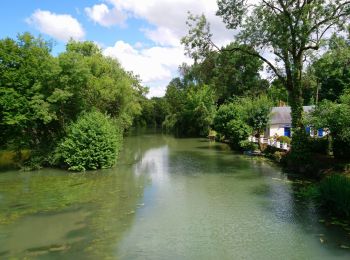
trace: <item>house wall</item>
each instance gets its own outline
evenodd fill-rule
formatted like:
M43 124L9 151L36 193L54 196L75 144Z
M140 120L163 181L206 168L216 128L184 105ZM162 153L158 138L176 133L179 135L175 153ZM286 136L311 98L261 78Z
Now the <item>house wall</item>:
M281 125L278 124L274 125L270 125L269 134L268 138L269 137L273 137L277 134L279 136L284 136L284 129L285 125Z
M284 128L286 127L290 127L290 125L286 125L274 124L269 126L271 127L269 128L268 128L265 134L265 138L273 137L277 134L279 136L284 136L285 133ZM310 136L313 137L319 137L318 135L318 131L314 132L315 130L311 128L310 131ZM327 135L328 133L328 129L323 129L323 137Z

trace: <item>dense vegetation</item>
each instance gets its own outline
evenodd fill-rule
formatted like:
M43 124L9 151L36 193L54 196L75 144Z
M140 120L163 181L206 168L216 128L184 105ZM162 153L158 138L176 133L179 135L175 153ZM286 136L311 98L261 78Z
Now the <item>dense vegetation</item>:
M96 135L103 134L99 138L103 138L103 135L114 136L116 132L121 133L126 129L131 126L134 116L140 113L141 109L139 101L144 92L136 77L124 70L116 60L103 56L100 49L91 42L80 42L70 41L66 47L66 51L55 57L51 54L51 44L40 38L36 38L27 33L18 36L16 40L7 38L0 41L0 142L2 150L11 150L17 153L17 161L21 163L22 151L27 149L31 150L31 159L25 163L31 167L38 167L52 164L55 151L59 143L61 154L74 152L68 149L68 139L74 137L74 131L80 131L80 135L91 135L89 127L81 127L85 123L92 122L97 112L89 119L80 115L93 111L97 111L102 114L97 117L106 127L101 126L103 132L97 131L98 126L91 126ZM64 160L70 169L88 169L99 168L112 165L115 160L114 154L104 158L105 162L90 165L76 161L70 161ZM93 147L86 141L86 146L79 147L94 158L96 151L89 149ZM115 147L120 147L121 138L116 138L113 144L119 144ZM67 147L68 151L62 151L63 147ZM69 154L74 157L78 154Z

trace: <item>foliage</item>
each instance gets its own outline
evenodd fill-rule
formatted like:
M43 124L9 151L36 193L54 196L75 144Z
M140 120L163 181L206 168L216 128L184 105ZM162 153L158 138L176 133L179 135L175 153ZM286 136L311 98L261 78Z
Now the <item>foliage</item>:
M350 71L348 62L350 58L350 47L348 42L344 39L340 37L333 36L330 42L329 46L329 50L325 53L315 62L312 65L313 70L318 82L319 92L319 99L322 100L326 99L332 101L337 101L342 94L347 90L350 89Z
M146 93L146 89L141 86L138 78L131 73L124 71L118 61L103 56L101 51L93 42L81 42L69 41L66 50L56 57L51 55L51 43L26 33L18 36L16 41L8 38L0 40L0 133L1 149L14 150L18 155L22 149L30 149L33 158L28 163L40 167L41 162L46 162L50 153L56 148L57 143L65 134L65 127L77 119L78 115L82 113L97 110L110 116L117 122L118 128L123 130L130 127L134 116L141 113L140 99Z
M248 139L248 137L252 134L252 130L250 126L245 122L246 118L246 112L239 102L237 100L235 101L221 105L218 110L214 118L214 129L224 136L226 140L228 140L235 149L240 149L241 147L240 143Z
M291 143L291 139L287 136L280 136L276 139L280 142L284 142L282 143L290 144Z
M169 108L167 103L164 97L153 97L149 99L145 97L141 99L141 103L142 111L140 115L139 115L134 118L133 127L142 127L157 128L161 128L164 121L169 112Z
M67 135L59 144L55 152L55 157L56 163L63 163L69 170L78 171L106 168L110 167L114 165L122 142L122 130L112 123L111 119L100 112L94 111L82 115L73 123L67 128Z
M206 136L209 132L215 112L214 93L210 86L204 85L192 85L185 88L180 87L171 82L167 89L165 97L169 107L169 114L166 118L163 124L165 128L174 132L180 135L193 136Z
M246 151L255 151L259 149L258 145L256 143L252 142L251 142L248 140L244 140L239 143L239 144L242 149Z
M350 181L349 177L342 175L333 175L326 178L320 182L319 191L319 202L325 207L333 211L334 213L348 217L350 217Z
M233 119L228 122L227 127L227 136L226 136L233 148L238 149L242 148L241 146L241 142L248 139L252 131L251 127L248 125L243 121L239 119Z
M230 102L222 105L219 107L215 115L213 125L214 123L214 129L221 134L225 136L228 136L228 126L227 126L230 121L240 117L239 116L243 113L242 112L238 110L241 108L237 106L234 102Z
M350 94L345 94L340 97L340 103L336 103L326 100L320 103L319 105L311 115L311 118L309 118L310 125L312 125L316 128L320 128L329 129L329 133L331 137L333 154L336 158L343 159L350 159Z
M274 74L283 84L289 94L289 103L291 107L291 112L293 132L292 148L293 158L297 161L303 156L308 154L308 149L304 142L306 138L305 129L303 123L303 92L304 62L311 52L318 50L330 29L341 31L345 29L344 25L348 23L350 2L345 0L327 1L292 1L266 0L255 1L253 5L249 1L237 0L219 0L217 15L220 16L228 29L239 29L239 33L234 38L239 45L230 50L257 57L264 62ZM204 16L196 16L190 15L187 23L189 28L188 35L183 38L182 42L188 55L196 59L205 58L214 48L219 49L211 40L212 35L208 24ZM256 51L264 49L272 51L267 56L273 57L278 62L273 62L273 58L267 59Z
M23 149L36 147L47 138L52 137L52 130L56 125L57 115L49 101L49 97L55 93L54 86L60 69L55 59L50 54L50 43L44 41L40 38L36 39L28 33L19 36L17 41L7 38L0 41L0 112L1 144L12 150L19 151Z
M275 106L280 106L281 104L285 105L288 104L288 92L281 81L277 79L275 79L271 84L267 92L267 95L274 105Z
M313 153L317 153L325 155L328 155L329 153L329 141L327 137L323 137L321 138L310 138L309 142L310 148Z
M184 80L185 85L189 85L191 83L195 83L211 85L215 89L216 97L221 105L230 98L241 96L254 96L258 94L263 93L268 89L268 83L266 80L262 80L259 73L263 69L262 62L257 57L253 57L249 55L230 51L230 49L235 47L237 43L232 43L227 45L222 52L212 51L202 60L196 62L191 66L184 64L180 67L180 71Z
M232 143L235 148L240 147L240 142L247 140L249 136L253 135L259 138L267 126L272 105L269 99L266 96L262 95L256 98L244 97L234 99L234 100L229 103L220 106L214 118L214 129L224 136L228 140Z
M240 99L240 102L242 106L246 112L247 117L246 121L249 126L253 129L253 135L260 137L260 133L261 135L265 130L268 125L270 118L270 114L272 106L272 103L268 97L264 95L260 95L260 96L253 98L244 98Z

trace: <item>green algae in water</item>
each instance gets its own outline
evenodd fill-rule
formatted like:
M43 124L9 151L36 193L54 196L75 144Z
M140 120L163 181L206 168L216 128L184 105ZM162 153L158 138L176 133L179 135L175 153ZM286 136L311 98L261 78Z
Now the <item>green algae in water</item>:
M21 173L13 171L0 173L0 258L61 259L282 259L349 259L349 250L340 247L350 245L349 236L337 225L327 225L318 221L324 218L313 205L299 202L294 182L289 181L279 168L263 161L255 160L233 153L223 144L210 144L202 139L180 139L159 135L144 135L127 138L118 165L114 169L83 173L68 173L60 170L46 169L37 172Z

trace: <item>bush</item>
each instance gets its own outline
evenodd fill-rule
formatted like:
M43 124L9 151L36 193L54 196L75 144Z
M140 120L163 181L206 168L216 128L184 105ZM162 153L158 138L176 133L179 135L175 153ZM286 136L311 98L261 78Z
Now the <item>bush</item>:
M283 143L290 144L291 143L291 139L287 136L279 136L277 139L278 141Z
M321 181L319 188L319 200L321 204L334 212L335 214L350 217L350 178L343 175L333 175Z
M309 144L310 142L310 147L312 152L315 153L326 155L328 154L328 150L329 144L327 137L322 137L324 138L314 138L310 139Z
M242 141L239 143L241 148L246 151L254 151L259 150L259 148L257 144L249 141L250 140L245 140L243 141Z
M241 149L240 142L243 141L247 140L252 130L246 123L241 120L231 120L227 125L227 132L225 136L229 141L232 146L237 149Z
M56 163L62 164L70 170L77 171L82 171L94 169L107 168L112 167L115 163L122 141L122 131L116 126L112 122L110 118L99 112L96 111L84 114L78 118L78 120L67 129L67 135L59 144L54 156Z

